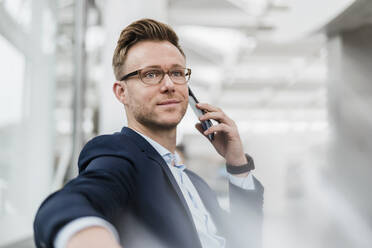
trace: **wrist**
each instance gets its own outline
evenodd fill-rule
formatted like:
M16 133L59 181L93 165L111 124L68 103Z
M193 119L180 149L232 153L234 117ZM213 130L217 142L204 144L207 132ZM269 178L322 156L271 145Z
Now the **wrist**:
M226 164L230 165L231 166L240 166L246 164L248 162L246 157L244 153L241 154L243 155L236 157L238 156L227 158L226 160Z
M245 154L245 159L246 163L238 165L234 165L227 163L226 164L226 168L228 173L235 175L239 175L240 177L247 176L249 172L255 168L253 159L247 154Z
M120 248L120 246L112 233L106 229L102 227L98 226L93 226L95 227L89 227L80 231L77 233L68 241L67 248L90 247L101 247Z

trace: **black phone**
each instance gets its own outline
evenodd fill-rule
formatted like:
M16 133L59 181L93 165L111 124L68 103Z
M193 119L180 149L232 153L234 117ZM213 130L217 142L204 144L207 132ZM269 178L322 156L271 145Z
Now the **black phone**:
M196 104L199 103L199 102L189 87L189 104L193 110L195 114L198 118L206 113L204 112L206 111L201 110L196 107ZM201 124L204 131L206 130L213 125L210 119L205 121L201 121ZM208 134L208 138L212 141L214 138L214 133L210 133L212 134Z

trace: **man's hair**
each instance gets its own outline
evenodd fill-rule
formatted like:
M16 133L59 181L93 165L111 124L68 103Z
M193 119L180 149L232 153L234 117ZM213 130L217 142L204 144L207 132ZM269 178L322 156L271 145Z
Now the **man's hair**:
M181 53L185 58L185 55L178 42L179 40L177 35L173 29L169 25L156 21L152 19L142 19L132 23L123 30L120 35L113 57L112 64L116 80L120 80L123 75L123 66L125 62L128 51L133 45L141 41L167 41L176 46Z

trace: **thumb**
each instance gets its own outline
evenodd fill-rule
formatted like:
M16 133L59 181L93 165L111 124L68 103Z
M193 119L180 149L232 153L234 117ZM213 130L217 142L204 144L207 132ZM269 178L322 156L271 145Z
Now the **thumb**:
M204 133L204 131L201 123L200 122L195 124L195 128L206 138L212 143L214 142L210 140L207 134L206 136Z
M197 123L196 122L195 127L203 136L205 136L203 132L205 131L203 129L201 123Z

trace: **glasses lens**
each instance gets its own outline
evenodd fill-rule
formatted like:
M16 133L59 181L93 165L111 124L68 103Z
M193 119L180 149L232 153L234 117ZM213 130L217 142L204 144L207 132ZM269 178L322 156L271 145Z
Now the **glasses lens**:
M159 69L149 68L147 69L145 69L141 70L140 77L143 82L147 84L155 84L159 83L162 77L163 73L163 71Z
M140 71L140 79L146 84L150 84L152 85L160 83L164 76L164 71L160 69L154 68L145 68ZM190 77L191 71L191 70L183 68L177 68L170 70L168 74L171 80L175 83L179 84L183 84L187 83Z
M186 83L189 79L190 78L190 74L188 70L189 69L185 69L181 68L179 69L174 69L169 72L170 78L171 78L173 82L177 83L182 84Z

